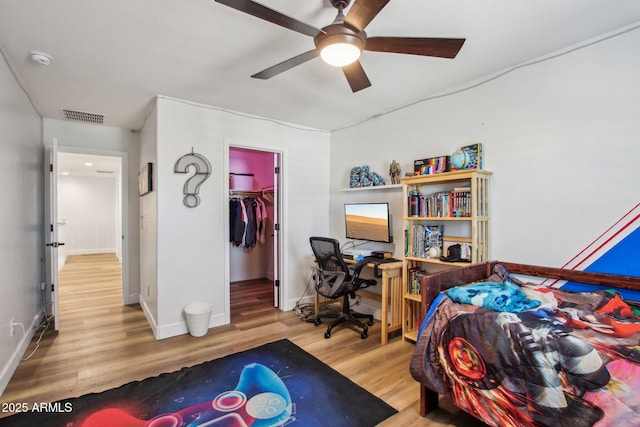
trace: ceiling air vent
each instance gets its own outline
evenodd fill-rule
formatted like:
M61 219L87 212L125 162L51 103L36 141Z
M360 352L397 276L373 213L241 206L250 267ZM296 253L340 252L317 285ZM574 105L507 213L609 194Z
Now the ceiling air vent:
M65 119L68 120L81 122L93 124L104 124L104 115L100 114L85 112L76 111L72 110L62 109L63 114Z

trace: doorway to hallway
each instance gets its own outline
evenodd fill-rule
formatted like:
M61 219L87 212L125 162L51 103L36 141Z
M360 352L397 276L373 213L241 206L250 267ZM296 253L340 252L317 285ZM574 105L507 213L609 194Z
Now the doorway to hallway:
M68 151L59 146L57 157L55 178L57 182L57 220L58 240L65 245L58 248L59 294L59 304L64 308L71 292L75 294L81 290L88 310L97 310L109 303L104 297L115 292L120 305L128 304L129 291L125 273L128 269L128 261L124 250L125 226L123 213L126 209L125 184L126 180L125 159L120 155L99 154L80 152L74 148ZM68 314L60 307L60 314L67 320ZM78 288L78 280L83 282L82 288ZM74 272L69 277L69 268ZM78 298L69 298L74 301Z

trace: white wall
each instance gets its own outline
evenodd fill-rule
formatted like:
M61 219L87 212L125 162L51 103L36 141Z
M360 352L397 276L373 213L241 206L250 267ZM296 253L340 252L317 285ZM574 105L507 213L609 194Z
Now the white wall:
M140 303L155 333L158 326L158 297L157 274L157 244L158 232L157 211L158 179L159 171L157 159L157 105L154 104L153 108L145 123L140 136L140 159L136 169L141 170L143 165L152 162L152 191L139 198L139 207L140 217L139 222L140 250L139 254L140 266Z
M183 308L194 301L210 302L214 308L210 326L229 323L228 296L229 271L227 254L228 246L228 155L229 145L283 152L282 191L284 204L282 225L284 269L281 279L284 287L284 310L292 309L305 287L309 269L311 251L307 239L313 234L327 234L329 227L328 219L329 203L328 181L316 177L327 177L329 172L329 136L326 132L302 129L160 96L157 101L157 195L157 248L141 247L144 265L152 263L157 255L157 283L149 286L157 286L157 319L151 319L157 339L187 332ZM183 185L191 175L173 173L175 162L182 156L191 152L192 148L197 153L204 155L212 164L212 175L200 187L201 204L195 208L187 208L183 203ZM150 154L140 158L143 163L154 157Z
M43 119L43 138L45 143L51 143L53 137L57 137L60 151L119 156L123 158L123 176L126 170L128 181L122 191L126 193L127 201L127 206L123 207L123 215L126 221L122 226L123 230L124 240L122 251L123 255L128 258L128 270L123 262L123 274L124 286L128 288L128 295L124 296L125 303L130 304L138 302L138 297L140 293L139 246L138 224L139 208L137 182L137 176L139 169L140 134L126 129L97 125L80 123L51 119Z
M58 217L60 221L64 220L65 238L65 250L67 255L103 253L117 253L117 242L116 238L118 198L117 180L113 177L67 176L59 176L58 181Z
M43 200L42 191L43 169L42 127L41 119L14 78L4 59L0 56L0 173L0 192L3 198L3 206L0 210L0 221L2 225L3 243L0 247L0 255L2 275L0 306L0 393L1 395L30 341L41 315L41 300L40 285L43 279L43 267L41 261L43 254ZM11 319L24 325L24 330L18 325L15 336L10 336Z
M640 156L640 86L638 82L640 55L632 54L640 43L640 31L636 30L558 57L521 68L474 88L455 94L422 102L351 128L334 132L331 141L331 231L337 238L344 235L342 204L347 200L374 198L373 194L340 193L336 189L347 186L349 169L355 164L370 164L374 170L385 171L393 158L401 163L403 172L412 170L413 159L450 154L458 147L475 142L483 142L485 150L485 169L494 172L491 184L492 239L490 258L554 266L564 264L639 202L640 169L637 164ZM391 200L395 205L394 212L401 212L401 192L374 196ZM401 215L395 215L394 234L402 233ZM401 244L396 244L396 257L401 256Z

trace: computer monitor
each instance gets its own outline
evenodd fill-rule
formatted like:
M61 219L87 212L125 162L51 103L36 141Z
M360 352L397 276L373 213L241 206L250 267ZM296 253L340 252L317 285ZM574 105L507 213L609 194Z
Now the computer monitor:
M389 243L392 242L391 224L388 203L354 203L354 204L344 204L346 238L350 239Z

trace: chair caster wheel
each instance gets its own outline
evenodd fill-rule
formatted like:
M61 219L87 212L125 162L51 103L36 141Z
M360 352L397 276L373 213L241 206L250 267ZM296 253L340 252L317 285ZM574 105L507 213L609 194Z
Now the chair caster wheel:
M327 339L331 337L331 334L328 330L326 333L325 331L324 337Z
M364 339L366 339L368 337L368 333L367 331L363 331L361 334L361 338Z
M374 324L373 320L369 320L367 323L368 326L372 326Z
M322 323L321 320L317 319L313 322L315 326L317 326Z

